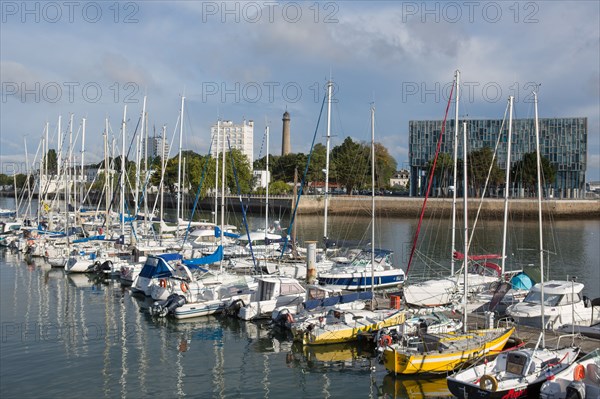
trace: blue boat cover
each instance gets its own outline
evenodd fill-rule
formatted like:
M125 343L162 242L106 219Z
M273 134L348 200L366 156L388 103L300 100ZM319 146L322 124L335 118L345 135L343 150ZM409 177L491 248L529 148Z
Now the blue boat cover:
M340 303L340 296L336 296L338 295L322 299L322 306L324 307L338 305L336 304Z
M369 300L373 299L373 292L371 291L361 291L363 292L359 292L359 299L364 300Z
M236 239L240 237L240 235L233 233L225 231L224 235L225 237L236 238ZM221 229L217 226L215 226L215 237L220 237L221 233Z
M322 300L316 299L312 300L309 300L302 303L303 307L307 310L311 310L321 306Z
M343 295L342 296L340 300L341 303L349 303L355 301L359 299L359 293L352 293Z
M183 257L181 254L177 253L164 253L166 254L162 254L158 255L158 257L168 262L168 261L179 260L183 259Z
M187 267L193 267L197 266L210 264L218 262L223 259L223 246L219 245L215 252L209 255L200 258L196 258L182 261Z

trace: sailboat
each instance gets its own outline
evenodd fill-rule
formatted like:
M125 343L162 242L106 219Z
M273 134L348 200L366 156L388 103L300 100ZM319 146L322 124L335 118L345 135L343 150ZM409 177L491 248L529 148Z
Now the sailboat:
M501 268L492 261L503 257L495 254L471 255L468 259L472 261L468 269L455 274L454 267L456 261L461 261L465 255L455 250L456 228L456 212L457 190L453 188L452 216L451 271L448 277L413 282L409 280L403 287L404 300L407 305L419 307L434 307L448 305L459 301L465 288L461 285L465 275L468 274L469 284L469 293L475 293L484 290L492 283L498 282L503 277ZM460 71L456 70L455 74L456 78L453 88L456 88L455 107L455 118L453 187L457 187L458 141L459 123L458 112ZM419 232L431 186L442 137L445 130L445 116L432 169L429 178L429 182L416 235L414 241L407 269L408 275L416 247ZM452 96L452 91L446 111L446 117Z
M347 290L363 290L371 288L400 287L403 283L405 278L405 274L403 270L394 266L391 259L392 255L392 251L374 248L375 196L375 147L374 136L375 110L371 107L371 140L372 188L371 192L372 202L371 239L371 248L362 251L348 264L336 264L328 271L322 272L318 274L318 280L319 284L326 285L333 288L339 288Z
M569 367L579 354L579 347L567 347L560 349L549 349L545 347L545 331L543 327L535 348L525 348L501 353L492 361L479 364L461 371L447 378L448 386L451 392L456 396L460 398L474 397L488 399L537 397L543 384L550 376L558 373ZM537 95L534 91L535 123L535 130L537 161L539 236L541 282L540 293L544 298L544 257L541 198L541 170L539 135L537 103ZM541 301L541 319L544 320L545 301ZM559 337L557 348L560 343Z
M404 336L404 340L386 346L382 353L383 364L387 370L395 374L447 373L468 362L474 361L492 352L502 350L516 328L492 328L480 330L467 331L467 312L468 274L464 272L463 309L463 333L429 333L426 326L418 336L412 337ZM463 269L467 271L468 261L468 236L466 164L467 155L466 124L463 121L463 158L466 162L463 162L464 210L464 246Z

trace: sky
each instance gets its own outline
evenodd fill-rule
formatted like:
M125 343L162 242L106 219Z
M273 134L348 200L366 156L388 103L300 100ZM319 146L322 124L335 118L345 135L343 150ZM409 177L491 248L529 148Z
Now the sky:
M588 117L588 147L586 181L600 181L600 3L593 1L458 2L368 1L281 2L143 1L117 2L40 2L2 1L0 32L0 173L25 172L27 163L39 162L40 142L48 122L51 148L57 148L57 123L60 115L64 133L73 114L74 157L80 163L82 118L86 118L85 163L103 160L103 135L105 119L109 119L109 137L116 137L120 149L121 126L125 105L127 109L127 132L131 135L139 121L145 96L150 134L161 134L164 125L176 155L181 97L185 97L182 148L206 155L210 142L210 128L218 118L235 121L254 120L254 158L265 156L264 128L270 125L270 153L281 154L282 113L290 112L292 152L308 152L316 130L316 142L325 143L325 114L317 125L328 78L335 82L331 120L332 147L339 144L347 137L370 142L370 106L375 105L375 139L387 147L401 169L408 166L408 120L443 119L449 90L456 70L461 72L461 97L458 114L472 118L502 119L509 95L515 96L515 118L533 118L530 92L538 86L540 117Z

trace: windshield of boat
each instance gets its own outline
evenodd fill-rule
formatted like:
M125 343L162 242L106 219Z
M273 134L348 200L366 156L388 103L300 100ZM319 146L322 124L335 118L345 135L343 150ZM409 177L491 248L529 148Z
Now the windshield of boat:
M556 306L562 300L562 295L556 294L548 294L544 293L544 305L549 306ZM530 291L524 300L524 302L537 304L541 304L541 291Z

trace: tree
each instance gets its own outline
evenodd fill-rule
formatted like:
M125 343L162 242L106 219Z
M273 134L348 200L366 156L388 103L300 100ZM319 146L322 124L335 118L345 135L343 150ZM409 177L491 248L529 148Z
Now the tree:
M530 194L537 191L537 152L525 153L520 161L516 162L512 169L511 178L514 182L529 190ZM550 185L555 181L556 171L554 167L547 158L542 156L541 159L542 187Z
M292 189L288 184L283 181L279 180L273 182L269 184L269 193L273 195L282 195L290 193Z
M397 164L395 160L389 153L386 147L379 143L375 143L375 158L376 160L375 165L376 189L380 190L389 187L389 183L391 178L395 173L397 168Z
M367 147L357 142L355 142L348 136L342 144L333 148L331 156L333 169L330 173L334 180L346 188L347 193L352 193L353 189L360 187L366 180L365 174L369 169L369 155Z
M45 158L44 162L47 162L48 165L47 166L48 173L54 174L57 173L57 154L55 149L49 149ZM44 165L44 169L46 166L46 165Z
M477 196L481 196L481 191L484 187L489 171L489 186L498 186L504 182L504 175L502 171L498 166L492 149L488 147L486 147L473 151L467 156L468 168L468 182L470 186L474 188ZM491 171L490 170L490 165L492 166Z

